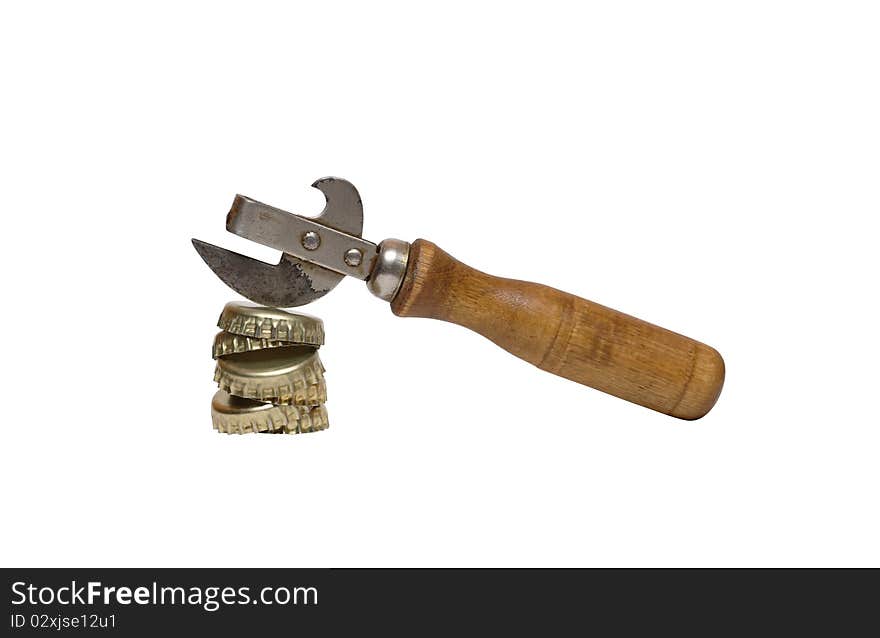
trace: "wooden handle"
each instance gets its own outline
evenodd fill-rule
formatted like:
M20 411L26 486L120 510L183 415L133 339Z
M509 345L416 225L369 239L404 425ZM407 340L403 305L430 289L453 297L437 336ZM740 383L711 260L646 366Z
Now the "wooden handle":
M455 323L478 332L509 352L549 372L672 416L690 420L704 416L714 405L722 388L725 372L723 358L712 347L603 306L543 285L487 275L458 261L429 241L419 239L412 244L405 278L391 305L393 313L402 317L429 317Z

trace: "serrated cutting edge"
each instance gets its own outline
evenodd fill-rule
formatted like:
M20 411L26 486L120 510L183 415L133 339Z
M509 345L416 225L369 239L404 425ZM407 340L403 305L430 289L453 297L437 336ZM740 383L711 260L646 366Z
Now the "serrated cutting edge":
M289 405L319 405L326 401L327 393L323 366L315 349L306 347L286 347L228 355L217 359L214 378L221 390L236 396L271 403Z
M252 338L282 341L297 344L319 346L324 344L324 333L323 322L319 318L304 314L289 313L279 309L242 302L231 302L226 304L218 320L218 327L225 332Z
M232 354L282 347L290 346L291 342L276 340L266 339L251 337L230 333L225 331L221 331L215 336L212 348L212 356L215 360L220 357Z
M330 426L325 406L295 406L277 405L255 401L231 395L219 389L212 400L211 413L213 426L218 432L227 434L270 433L296 434L324 430Z

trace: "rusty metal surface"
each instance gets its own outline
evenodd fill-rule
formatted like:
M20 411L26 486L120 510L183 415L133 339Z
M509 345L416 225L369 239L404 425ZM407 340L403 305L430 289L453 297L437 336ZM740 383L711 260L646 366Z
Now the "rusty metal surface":
M283 251L279 264L269 264L196 239L192 240L194 247L205 262L225 284L252 301L266 306L285 307L301 306L321 297L338 284L346 274L367 280L377 253L377 246L360 238L363 224L362 202L356 188L345 179L328 177L316 181L313 185L325 195L326 204L322 212L314 218L301 217L242 196L237 196L227 217L227 230L246 238ZM303 245L304 233L320 235L319 242L307 242L311 249ZM345 259L345 255L354 247L364 256L359 260Z
M237 292L252 301L262 305L276 307L293 307L307 304L325 295L342 279L342 275L330 273L333 277L328 278L321 273L316 273L314 267L284 254L276 266L193 238L193 246L205 262L224 283Z

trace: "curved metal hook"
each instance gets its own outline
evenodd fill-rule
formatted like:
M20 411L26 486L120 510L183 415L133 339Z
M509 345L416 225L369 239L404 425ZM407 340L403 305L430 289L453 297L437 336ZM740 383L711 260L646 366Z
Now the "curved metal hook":
M325 196L326 204L322 212L314 219L327 226L358 237L362 236L363 220L363 207L360 195L353 184L344 179L335 177L326 177L315 181L312 186L322 192Z

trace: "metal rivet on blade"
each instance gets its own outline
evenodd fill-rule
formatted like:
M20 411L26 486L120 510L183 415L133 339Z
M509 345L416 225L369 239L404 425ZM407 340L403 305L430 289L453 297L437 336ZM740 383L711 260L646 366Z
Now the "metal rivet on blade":
M310 231L303 234L301 241L303 247L307 250L315 250L319 247L321 243L321 239L317 232Z
M344 255L344 260L347 265L353 267L360 265L363 255L359 249L355 248L350 248Z

